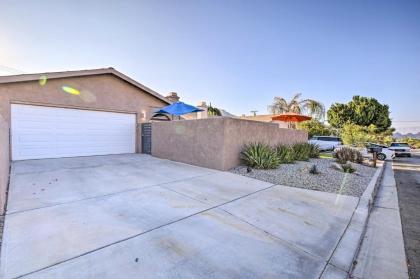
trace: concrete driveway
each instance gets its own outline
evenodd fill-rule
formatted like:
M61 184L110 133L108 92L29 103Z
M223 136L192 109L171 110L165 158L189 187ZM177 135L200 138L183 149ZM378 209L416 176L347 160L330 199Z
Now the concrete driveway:
M270 184L230 173L217 171L159 159L145 155L121 155L23 161L13 163L1 255L1 278L251 278L319 278L347 225L358 202L357 198ZM324 275L328 277L339 274L329 265Z

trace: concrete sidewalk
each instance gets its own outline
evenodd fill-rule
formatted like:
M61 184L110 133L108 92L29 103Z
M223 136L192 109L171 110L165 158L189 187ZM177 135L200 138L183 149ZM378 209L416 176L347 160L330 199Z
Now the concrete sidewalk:
M403 278L408 278L408 274L401 224L396 185L391 164L387 164L384 170L383 179L369 219L366 232L356 261L357 263L352 273L353 278L368 279L375 279L392 278L396 279Z

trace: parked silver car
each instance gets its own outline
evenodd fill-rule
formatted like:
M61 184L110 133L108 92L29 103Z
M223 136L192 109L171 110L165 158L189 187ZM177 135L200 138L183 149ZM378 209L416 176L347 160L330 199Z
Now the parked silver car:
M392 142L389 148L395 152L396 156L406 156L411 157L411 150L410 146L406 143L396 142Z

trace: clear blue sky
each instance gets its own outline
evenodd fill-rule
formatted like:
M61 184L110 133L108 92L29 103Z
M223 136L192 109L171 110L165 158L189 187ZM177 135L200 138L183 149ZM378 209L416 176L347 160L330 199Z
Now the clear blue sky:
M50 71L85 69L111 66L163 94L172 91L178 92L184 101L195 104L202 99L238 115L255 110L264 114L275 95L290 98L294 92L302 92L304 96L322 101L327 107L333 102L346 102L355 94L374 97L390 106L394 120L420 120L420 1L388 0L282 1L234 1L226 0L156 1L80 1L46 1L2 0L0 4L0 66L0 72L6 73L5 65L28 73ZM395 123L398 129L420 131L420 123Z

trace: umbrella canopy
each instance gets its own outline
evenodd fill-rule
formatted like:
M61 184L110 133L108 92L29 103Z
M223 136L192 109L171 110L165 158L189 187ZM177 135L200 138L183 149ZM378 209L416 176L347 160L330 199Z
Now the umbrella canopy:
M312 118L312 117L300 114L294 113L286 113L278 115L272 117L272 120L275 120L287 122L300 122L313 119Z
M176 102L172 104L165 107L164 107L155 113L165 113L178 116L190 113L203 111L203 110L193 106L186 104L182 102Z

